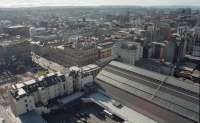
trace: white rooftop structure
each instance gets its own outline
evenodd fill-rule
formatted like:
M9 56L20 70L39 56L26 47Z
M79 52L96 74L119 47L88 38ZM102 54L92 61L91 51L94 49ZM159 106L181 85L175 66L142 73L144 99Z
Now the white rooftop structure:
M55 75L56 74L52 72L52 73L47 74L48 77Z
M82 67L73 66L68 69L71 71L76 71L89 72L92 70L99 69L99 66L94 64L90 64Z
M80 71L80 68L76 66L73 66L69 68L71 72L72 71Z
M155 121L148 117L125 106L124 106L121 108L117 108L117 107L113 105L114 100L113 100L110 98L100 93L97 93L90 95L91 102L92 101L106 108L106 110L107 110L112 113L124 119L126 122L131 123L157 123L157 121Z
M17 85L16 83L16 88L21 88L25 86L24 83L18 83Z
M23 83L26 85L31 85L37 82L35 81L37 80L30 80Z
M23 88L19 88L21 89L18 89L18 95L21 96L27 93L25 91Z

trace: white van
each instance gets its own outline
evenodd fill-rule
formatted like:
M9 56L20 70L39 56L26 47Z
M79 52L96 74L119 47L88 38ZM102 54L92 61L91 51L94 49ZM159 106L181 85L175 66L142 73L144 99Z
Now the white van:
M113 118L113 114L106 110L103 110L103 113L107 116L111 118Z

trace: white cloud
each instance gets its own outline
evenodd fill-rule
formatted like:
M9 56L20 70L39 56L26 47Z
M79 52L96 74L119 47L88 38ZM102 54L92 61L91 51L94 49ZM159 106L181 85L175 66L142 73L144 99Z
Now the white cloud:
M94 5L141 5L145 6L154 5L196 5L200 6L200 0L0 0L0 7L12 7L29 6L64 6L62 5L71 6L77 6Z

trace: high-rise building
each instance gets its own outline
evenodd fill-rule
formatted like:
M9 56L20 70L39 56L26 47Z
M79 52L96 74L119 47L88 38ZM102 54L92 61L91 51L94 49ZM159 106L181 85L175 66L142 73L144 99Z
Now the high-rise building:
M113 50L112 54L113 58L114 58L123 62L130 64L135 64L136 61L143 57L143 48L140 43L134 42L120 42L122 43L118 43L113 46Z
M68 93L68 84L66 79L64 75L57 73L58 74L51 73L46 76L47 77L42 76L35 80L33 80L25 81L25 82L12 85L12 88L10 92L10 98L11 108L14 114L18 116L19 115L35 110L39 109L42 107L44 107L44 109L49 110L44 106L48 105L49 100L53 99L56 97L61 96Z
M164 49L164 59L169 62L174 63L176 63L183 59L183 58L185 55L185 50L184 52L185 48L184 49L185 45L185 40L182 39L179 34L173 34L172 37L171 41L166 42L166 47Z
M152 51L153 55L152 53L152 58L156 59L160 59L161 61L164 60L164 55L163 57L164 49L166 45L165 43L153 42L152 43L153 47L152 45L153 49L153 53Z

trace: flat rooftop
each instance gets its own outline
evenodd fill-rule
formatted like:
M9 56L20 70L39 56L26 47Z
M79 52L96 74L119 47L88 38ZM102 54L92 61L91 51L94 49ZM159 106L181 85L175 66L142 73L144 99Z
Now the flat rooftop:
M171 111L172 114L177 118L181 116L197 122L199 122L199 86L194 84L188 83L178 80L175 78L163 75L146 70L133 66L113 61L115 62L112 62L103 69L97 76L96 83L100 85L102 89L106 91L107 92L114 93L116 92L109 92L112 90L108 88L118 88L114 90L116 91L120 90L125 92L122 93L126 93L130 95L136 96L143 99L146 101L150 102L159 106ZM124 98L123 95L121 99L126 98L124 94ZM180 115L180 116L174 114L174 112ZM115 96L120 96L116 94Z
M30 80L20 83L18 83L14 85L12 85L12 88L10 92L13 97L17 100L21 98L22 97L29 95L33 92L37 91L39 88L43 88L51 86L56 84L60 82L64 82L65 80L65 76L63 74L57 73L50 73L45 76L42 76L37 79L34 79Z
M105 109L112 113L120 117L126 121L132 123L158 123L157 121L153 120L150 118L126 106L121 106L123 107L119 108L115 106L114 105L115 100L114 100L111 98L103 94L99 93L94 93L89 96L92 101L102 106L103 107L107 108Z

